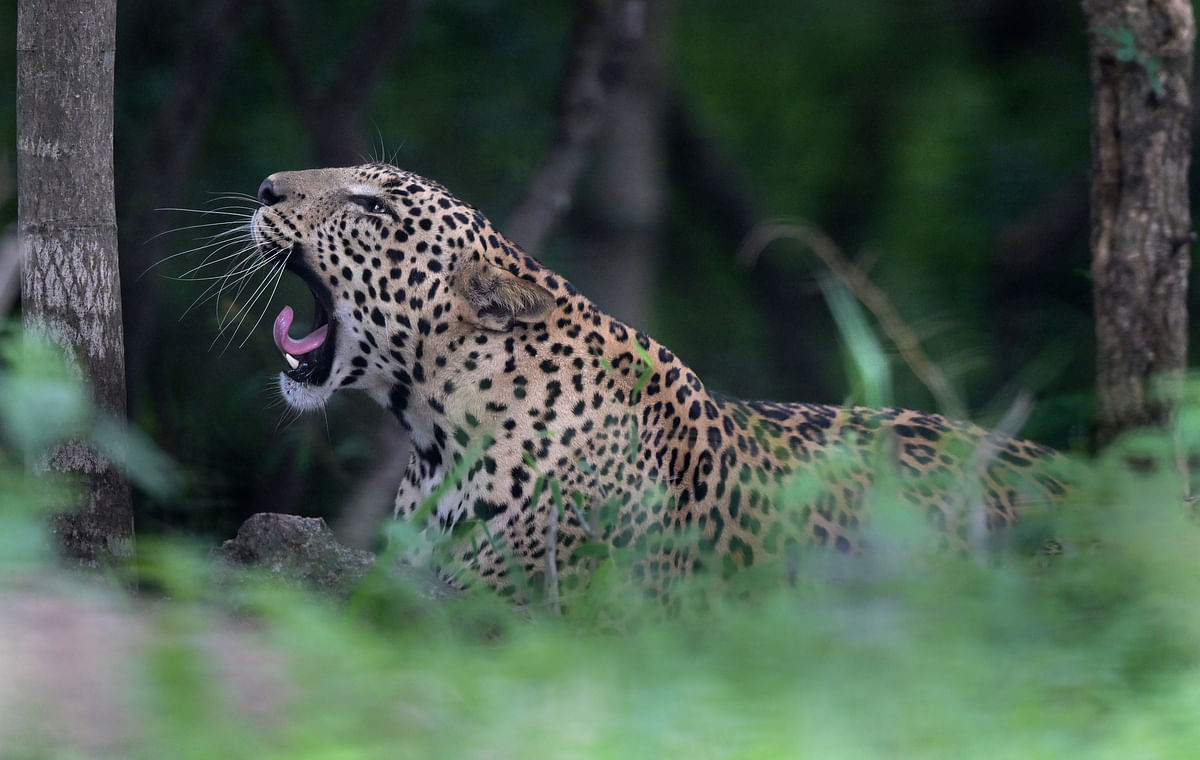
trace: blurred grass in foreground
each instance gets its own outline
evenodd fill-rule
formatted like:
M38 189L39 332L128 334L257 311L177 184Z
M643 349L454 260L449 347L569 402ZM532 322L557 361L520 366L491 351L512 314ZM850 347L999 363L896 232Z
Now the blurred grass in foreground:
M1200 444L1200 404L1189 403L1175 432L1137 435L1082 470L1080 488L1066 509L1044 518L1065 549L1059 557L1032 555L1016 531L982 559L939 553L932 529L884 494L875 494L874 552L860 559L818 554L805 558L794 588L768 578L744 599L705 593L708 610L665 620L619 583L573 601L562 618L540 605L523 614L485 593L434 605L407 589L377 587L346 605L261 581L222 587L201 552L175 545L139 545L144 574L165 593L142 601L89 587L38 580L52 575L40 514L57 500L21 461L51 441L43 426L22 423L49 408L73 408L54 399L79 398L80 388L41 353L6 351L0 384L7 395L0 412L0 683L33 683L16 694L0 689L0 758L287 758L291 759L612 757L779 758L788 757L1189 757L1200 744L1200 550L1177 452ZM120 735L95 746L70 725L89 718L37 686L83 673L73 658L101 641L116 678L92 681L72 696L122 715ZM624 633L608 632L590 622L613 603L632 607L634 624ZM12 635L32 608L31 594L62 607L25 638ZM39 672L12 680L32 661L11 642L57 641ZM64 385L50 399L44 382L23 383L34 370ZM159 468L160 461L133 455L127 464L133 471ZM86 434L87 425L66 419L55 435ZM1133 475L1120 462L1129 455L1154 466Z

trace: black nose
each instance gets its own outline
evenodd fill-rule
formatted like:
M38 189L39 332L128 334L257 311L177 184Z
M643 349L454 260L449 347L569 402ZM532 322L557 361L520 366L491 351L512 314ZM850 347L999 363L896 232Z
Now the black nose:
M267 178L261 184L258 190L258 199L262 205L267 206L273 205L284 199L285 196L276 192L275 184L271 178Z

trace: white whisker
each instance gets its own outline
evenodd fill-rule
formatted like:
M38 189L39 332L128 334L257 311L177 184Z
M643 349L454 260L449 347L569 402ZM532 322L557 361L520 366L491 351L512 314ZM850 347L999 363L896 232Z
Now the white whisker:
M270 259L261 256L256 248L248 245L213 262L203 261L198 268L230 259L241 257L225 274L214 277L188 276L189 280L213 282L191 304L181 317L186 315L195 307L211 299L215 299L218 325L223 324L225 320L220 313L219 304L219 296L231 282L242 283L242 287L237 291L240 293L245 281L261 268L269 265ZM210 257L218 251L214 251L209 254Z
M212 261L212 256L232 246L240 244L245 245L247 250L253 245L250 241L239 237L226 240L214 240L168 256L153 264L141 274L145 275L151 269L175 258L194 254L209 248L214 249L207 253L201 263L181 275L168 279L189 279L189 275L210 264L226 260L226 256Z
M222 260L243 256L240 262L234 264L226 274L215 277L189 277L185 279L200 281L213 280L213 282L193 302L185 311L181 318L191 311L194 307L220 295L230 280L242 281L253 274L255 270L266 264L257 264L242 271L242 262L250 262L258 257L258 252L251 248L244 248L221 259ZM218 308L218 324L221 321ZM206 266L203 262L200 266Z
M190 281L201 281L226 278L237 274L237 269L235 268L221 275L205 275L200 277L197 273L202 269L245 256L248 252L257 254L257 248L245 241L238 240L225 243L209 252L201 262L182 274L171 279ZM217 258L211 258L224 250L240 244L242 246L231 253L225 253Z
M241 192L218 192L212 191L207 194L214 196L212 202L218 202L222 200L242 200L249 201L257 206L258 202L257 196Z
M231 211L216 209L192 209L176 207L160 207L153 210L163 212L170 212L191 213L207 215L220 215L235 216L243 218L249 215L243 211Z
M142 244L147 244L161 237L171 234L191 230L222 226L230 228L218 234L231 234L240 230L245 226L242 221L224 220L208 222L163 230L146 239Z
M265 304L259 317L254 324L261 322L270 307L270 303L278 289L280 283L282 279L282 274L286 263L286 259L281 261L277 274L273 275L274 283L269 294L265 300ZM239 345L239 348L244 346L253 333L250 331ZM269 276L267 281L273 278ZM257 300L258 296L254 299Z
M260 297L270 287L273 281L277 285L286 264L286 259L282 259L273 265L267 275L253 290L248 300L241 303L237 310L219 330L216 340L220 339L228 329L228 339L221 351L223 353L232 345L238 332ZM234 296L235 301L239 300L250 278L243 277L242 282ZM234 318L238 320L230 331L229 326ZM262 267L256 265L256 270ZM244 345L245 341L238 345Z

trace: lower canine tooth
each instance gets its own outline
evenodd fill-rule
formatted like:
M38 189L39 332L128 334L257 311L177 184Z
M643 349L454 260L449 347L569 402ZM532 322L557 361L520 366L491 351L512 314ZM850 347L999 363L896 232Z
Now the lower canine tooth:
M297 358L292 355L288 353L284 353L284 357L288 364L292 369L298 368L299 362Z

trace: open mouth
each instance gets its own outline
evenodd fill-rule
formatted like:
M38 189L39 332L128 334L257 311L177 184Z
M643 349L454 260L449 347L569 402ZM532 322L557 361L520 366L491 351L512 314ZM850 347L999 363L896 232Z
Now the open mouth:
M283 373L293 381L305 384L320 385L328 379L333 361L336 338L335 324L332 315L332 301L328 289L303 267L292 264L301 257L291 256L286 267L301 277L309 287L314 299L314 314L311 332L295 340L290 333L295 314L291 306L285 306L274 321L273 334L275 344L281 352L288 367Z

